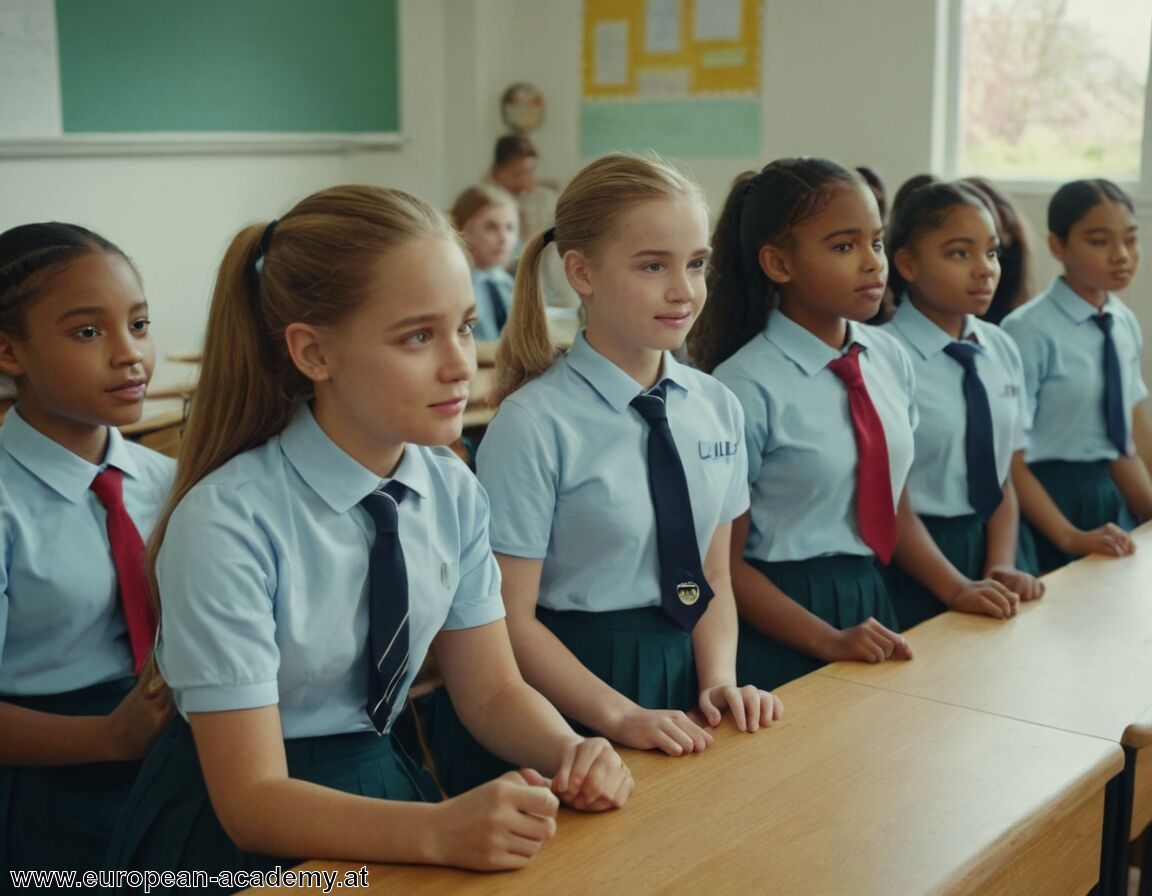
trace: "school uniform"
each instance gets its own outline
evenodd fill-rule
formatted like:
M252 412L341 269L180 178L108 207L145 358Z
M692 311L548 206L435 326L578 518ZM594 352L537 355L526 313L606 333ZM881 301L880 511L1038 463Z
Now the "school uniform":
M1076 294L1060 276L1045 291L1008 315L1001 326L1015 339L1021 354L1032 423L1025 452L1027 464L1071 524L1088 531L1112 521L1126 529L1134 528L1135 519L1111 477L1109 463L1121 455L1108 437L1104 409L1105 378L1103 361L1105 335L1093 320L1099 310ZM1118 297L1109 293L1100 311L1113 315L1112 338L1119 359L1121 403L1129 428L1134 407L1149 395L1140 371L1141 333L1136 317ZM1041 571L1046 572L1075 558L1059 550L1033 526L1022 524L1022 533L1034 542ZM1134 452L1129 432L1126 455Z
M31 427L15 407L8 412L0 429L0 620L0 700L40 711L68 715L107 715L134 686L133 661L106 525L106 510L90 487L99 472L110 466L122 470L124 505L143 538L148 536L170 488L175 462L125 439L111 427L103 464L93 465ZM87 869L100 867L108 832L137 772L137 762L112 762L60 767L0 766L0 873L6 882L9 868Z
M511 309L515 283L513 277L502 268L495 267L486 269L473 269L471 273L473 289L476 301L477 321L473 333L475 339L481 341L491 341L498 340Z
M882 328L898 339L914 366L918 425L914 435L915 454L907 485L910 503L947 559L964 575L973 579L984 578L988 527L970 501L968 465L965 444L967 421L963 366L944 351L955 340L918 310L905 295L892 320ZM1013 340L997 327L968 314L960 339L975 346L975 369L989 400L996 482L1002 485L1009 478L1013 452L1024 448L1027 413L1022 362ZM947 609L931 591L893 565L887 570L890 591L901 626L906 629Z
M589 344L582 330L565 357L503 401L480 446L477 472L492 502L491 548L501 554L543 561L536 617L560 639L583 665L617 691L646 708L690 709L698 703L698 686L690 633L672 621L661 608L656 520L648 485L647 445L650 426L630 404L644 388ZM668 421L686 476L697 544L703 559L718 527L738 517L748 505L740 407L730 392L709 376L684 365L665 352L662 362ZM438 725L430 735L442 782L450 793L475 783L499 767L484 767L471 744L453 739L449 725Z
M897 620L873 551L859 534L856 515L856 471L858 456L845 385L827 365L843 355L775 309L764 330L716 369L715 376L735 393L744 409L751 507L745 558L790 597L839 630L855 626L870 617L896 629ZM893 508L898 502L913 458L913 432L917 423L913 368L896 339L884 331L848 322L846 346L862 345L859 360L864 383L883 427L887 449ZM778 643L742 620L738 656L739 679L769 689L818 668L819 660Z
M409 663L381 737L367 714L369 556L375 536L374 523L359 502L381 486L381 479L338 448L304 406L285 430L258 447L235 457L193 487L173 513L156 566L163 614L158 654L160 668L172 689L180 717L151 752L114 839L113 864L133 868L265 868L275 860L243 853L226 837L211 808L185 718L190 714L278 706L291 776L349 792L400 800L436 799L431 779L396 744L390 730L405 704L405 696L437 631L483 625L503 617L498 570L487 544L487 501L466 467L446 449L408 445L392 480L408 488L398 512L409 591Z

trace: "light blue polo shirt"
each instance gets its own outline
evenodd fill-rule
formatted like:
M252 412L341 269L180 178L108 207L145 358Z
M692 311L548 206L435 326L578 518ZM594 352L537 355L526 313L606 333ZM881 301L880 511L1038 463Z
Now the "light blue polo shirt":
M0 426L0 550L4 551L0 574L0 695L40 695L61 693L132 675L133 661L122 611L106 525L106 510L89 487L98 473L110 464L124 472L123 491L125 505L143 539L147 539L169 491L175 467L173 460L125 439L111 427L103 465L93 465L30 426L13 407Z
M359 501L382 482L332 442L305 406L281 434L227 462L192 488L173 513L158 559L158 575L163 615L159 662L182 714L252 708L278 704L286 739L374 730L366 713L369 555L375 528ZM479 626L503 617L498 568L488 546L488 503L473 475L449 450L408 445L393 478L410 489L399 512L399 528L409 580L411 659L401 693L406 693L438 631ZM393 719L405 702L397 699Z
M1029 462L1056 460L1083 462L1117 459L1118 452L1107 436L1104 411L1103 332L1091 319L1098 310L1074 292L1060 276L1056 278L1048 289L1005 317L1001 327L1015 339L1022 358L1032 424L1025 456ZM1116 295L1110 293L1101 309L1114 315L1112 334L1121 368L1122 402L1131 428L1131 409L1149 395L1140 371L1142 337L1136 317ZM1134 451L1130 435L1128 455Z
M505 399L489 427L478 452L478 473L492 502L492 548L502 554L544 560L538 605L552 610L611 611L660 605L655 516L648 484L647 445L650 427L630 404L643 387L591 347L580 332L568 353L546 372ZM705 556L717 527L739 516L748 506L741 409L732 394L711 377L682 364L665 352L661 377L667 381L668 420L685 471L701 558Z
M873 553L859 536L855 508L857 452L848 404L847 388L827 364L843 355L774 308L764 330L718 367L714 374L736 394L744 409L751 495L751 518L745 556L766 562L804 560L830 554L869 555ZM861 343L860 365L865 385L885 430L894 507L901 493L913 459L913 431L917 424L913 366L895 338L879 329L848 322L847 344Z
M965 445L967 407L963 389L964 367L943 351L954 339L919 311L905 295L892 320L882 328L897 338L913 363L919 423L915 431L915 455L908 481L909 496L915 511L922 515L952 517L974 513L968 499L968 472ZM1013 452L1024 448L1027 413L1023 369L1018 350L1010 337L997 327L968 314L962 336L976 345L975 367L988 396L991 413L997 481L1003 484L1008 477Z
M499 339L501 332L496 325L496 317L487 283L495 284L504 302L506 310L510 315L515 285L514 278L502 268L495 267L488 269L473 269L471 275L477 310L477 324L473 331L474 338L481 341L493 341Z

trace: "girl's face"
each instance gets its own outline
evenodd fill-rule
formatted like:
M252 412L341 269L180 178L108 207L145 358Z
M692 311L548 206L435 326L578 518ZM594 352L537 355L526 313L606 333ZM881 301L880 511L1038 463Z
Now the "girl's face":
M55 273L23 315L27 337L24 341L0 332L0 370L16 379L20 413L34 428L82 455L96 430L133 423L141 417L147 384L156 358L149 331L148 306L136 273L128 261L116 253L93 252L77 258Z
M706 265L710 255L707 212L701 201L688 197L648 199L626 212L618 232L589 257L573 249L566 253L565 264L570 282L583 301L587 323L586 338L594 348L643 385L649 385L658 373L661 351L679 349L706 301Z
M477 268L482 270L507 265L518 236L518 217L516 209L504 203L494 203L483 207L465 222L462 233Z
M993 220L987 210L963 203L948 210L940 226L922 233L915 241L896 252L894 262L908 284L911 300L918 309L944 329L957 335L962 331L965 315L982 315L991 303L1000 274L998 254L999 241Z
M314 414L321 427L343 450L382 477L390 476L402 456L404 443L447 446L460 437L470 381L476 370L476 352L471 333L476 317L468 265L462 250L444 237L420 237L389 252L377 263L375 280L364 303L346 319L333 327L313 328L303 324L291 324L286 335L298 367L315 382Z
M1139 258L1136 220L1125 205L1105 199L1093 207L1071 227L1066 240L1062 241L1054 235L1049 235L1048 242L1052 256L1064 265L1066 283L1082 297L1099 306L1105 300L1107 292L1121 290L1129 284L1137 269Z
M762 270L780 289L782 313L822 338L833 340L843 336L843 320L864 321L874 316L879 308L886 287L887 265L883 247L883 228L874 194L863 184L847 184L835 191L820 210L792 228L785 246L767 244L760 248L759 259Z

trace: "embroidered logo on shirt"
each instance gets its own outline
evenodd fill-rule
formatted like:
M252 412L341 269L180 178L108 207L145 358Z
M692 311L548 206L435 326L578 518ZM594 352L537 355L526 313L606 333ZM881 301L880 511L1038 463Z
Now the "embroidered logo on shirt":
M722 458L734 456L737 452L739 442L723 441L710 441L700 440L698 443L698 454L700 459L704 460L716 458Z
M1016 398L1019 393L1019 387L1015 384L1009 383L1004 386L1001 394L1006 397Z

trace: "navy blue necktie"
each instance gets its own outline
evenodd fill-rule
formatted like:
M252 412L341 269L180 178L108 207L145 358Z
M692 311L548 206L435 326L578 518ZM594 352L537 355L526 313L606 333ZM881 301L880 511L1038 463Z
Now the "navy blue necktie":
M486 282L496 330L498 333L502 331L507 320L508 313L500 290L496 283L491 279L487 279Z
M1003 488L997 477L991 410L986 390L977 373L975 361L977 347L969 342L952 342L944 348L945 352L964 368L963 387L966 409L965 449L969 503L985 522L989 519L1002 502Z
M655 515L660 575L661 605L666 614L684 629L691 632L714 594L703 573L686 476L667 419L664 383L634 398L631 404L650 426L647 445L648 480Z
M1120 364L1112 334L1114 320L1111 313L1104 312L1091 318L1103 333L1103 363L1105 386L1103 404L1108 439L1116 448L1121 456L1127 456L1128 432L1123 403Z
M382 733L386 727L399 690L408 669L409 649L409 608L407 572L398 530L398 508L407 491L406 487L392 480L382 489L372 492L360 502L374 520L376 534L370 554L369 575L369 630L367 712L376 730Z

